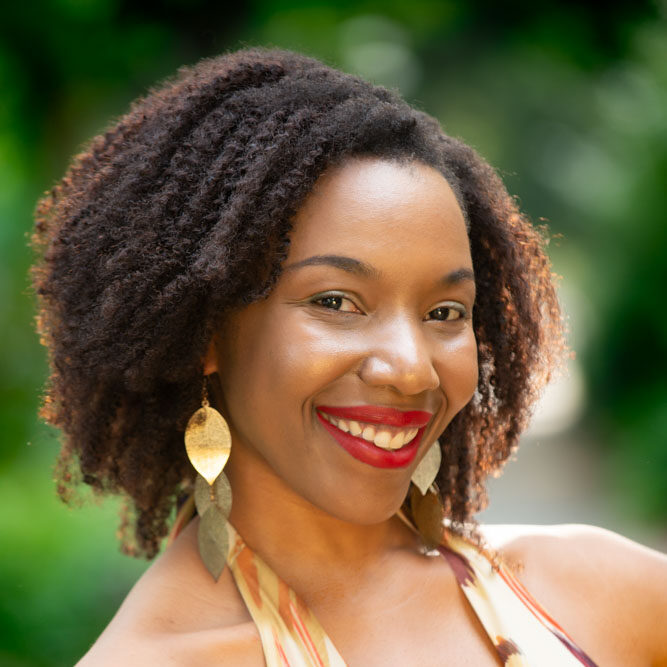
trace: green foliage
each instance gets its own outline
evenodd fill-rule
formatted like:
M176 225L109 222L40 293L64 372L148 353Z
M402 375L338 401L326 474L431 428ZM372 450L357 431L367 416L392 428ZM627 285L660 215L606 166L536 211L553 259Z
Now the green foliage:
M399 87L413 102L439 117L448 131L475 145L496 166L533 218L548 218L552 231L565 237L552 248L557 270L565 276L564 295L571 295L573 342L587 373L590 398L586 420L599 434L601 462L619 490L619 511L664 521L667 516L667 381L667 311L658 304L667 279L663 255L667 247L664 219L667 171L667 28L650 2L615 2L602 12L592 4L430 0L410 1L256 0L231 12L225 4L208 1L37 0L6 5L0 30L0 345L0 476L2 555L0 562L0 664L25 666L71 665L102 629L144 565L119 556L114 539L115 512L112 506L70 510L56 500L50 474L57 449L57 436L36 422L37 403L46 374L45 359L34 334L27 274L30 258L27 242L35 200L62 174L71 155L135 97L182 64L246 44L272 44L305 51L385 85Z
M0 527L3 538L3 557L0 561L0 665L72 665L76 656L82 655L103 629L146 564L124 557L119 553L112 527L117 518L116 503L108 501L103 507L97 499L89 499L85 507L69 508L57 499L44 453L33 445L23 452L20 460L4 475L0 491L0 505L3 509Z

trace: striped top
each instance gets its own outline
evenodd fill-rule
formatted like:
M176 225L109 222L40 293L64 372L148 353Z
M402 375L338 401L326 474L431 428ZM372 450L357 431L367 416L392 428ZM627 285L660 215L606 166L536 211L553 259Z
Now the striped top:
M476 546L459 537L448 535L437 550L448 562L462 590L490 638L504 664L511 667L574 667L583 665L595 667L595 663L581 650L558 624L532 597L511 573L503 565L494 565ZM232 525L228 523L229 549L227 563L260 635L267 667L346 667L344 661L314 615L293 590L274 573L264 561L247 546Z

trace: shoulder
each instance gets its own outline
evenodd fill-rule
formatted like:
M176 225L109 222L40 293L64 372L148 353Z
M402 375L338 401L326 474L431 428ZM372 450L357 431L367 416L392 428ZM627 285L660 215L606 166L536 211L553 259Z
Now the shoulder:
M149 667L153 665L163 667L186 667L192 665L234 665L240 667L257 667L264 664L263 652L255 626L252 621L220 629L188 633L157 633L152 635L134 632L122 633L112 632L103 634L86 655L77 663L77 667L117 667L120 663L126 667Z
M81 667L103 667L121 664L131 667L135 665L157 665L173 667L198 664L264 665L264 659L259 634L239 594L229 570L225 569L217 582L213 581L199 559L196 547L196 534L190 525L178 539L147 571L135 585L108 626L86 655L77 663Z
M482 530L491 546L498 550L522 583L537 600L544 605L577 641L577 632L593 643L617 644L620 651L627 651L635 660L642 651L647 664L667 664L667 642L664 637L664 619L667 615L667 556L602 528L572 524L552 526L488 526ZM582 639L582 648L586 649L587 643Z
M493 547L500 550L510 562L516 561L524 571L524 576L532 576L546 572L560 584L576 583L585 588L595 587L602 580L607 582L607 587L622 586L631 590L663 592L667 589L655 590L660 583L667 584L667 556L603 528L576 524L549 526L491 526L484 528L484 535ZM665 603L664 596L648 595L649 600L660 596Z

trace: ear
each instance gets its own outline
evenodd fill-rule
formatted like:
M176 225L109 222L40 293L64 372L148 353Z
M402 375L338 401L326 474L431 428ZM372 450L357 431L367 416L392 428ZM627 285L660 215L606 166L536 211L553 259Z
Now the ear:
M203 360L203 370L205 377L213 373L219 372L217 350L215 342L215 338L212 338L210 342L206 353Z

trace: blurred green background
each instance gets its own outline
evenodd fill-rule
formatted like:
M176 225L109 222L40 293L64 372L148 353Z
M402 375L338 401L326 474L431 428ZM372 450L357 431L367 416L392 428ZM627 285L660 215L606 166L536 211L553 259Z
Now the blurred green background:
M516 2L425 0L267 1L226 3L189 0L31 0L5 4L0 25L0 614L0 666L72 665L104 627L145 564L120 556L115 540L117 504L84 497L83 508L68 508L56 499L52 476L59 438L35 419L46 373L45 356L33 331L33 303L26 277L31 258L27 243L35 201L63 174L71 155L148 87L183 64L244 45L276 45L303 51L384 85L399 88L409 100L439 118L447 131L476 147L500 172L533 220L546 220L555 236L550 247L577 355L569 377L546 396L520 456L492 486L490 510L482 518L497 521L582 521L604 525L663 549L667 543L667 312L662 301L667 286L667 5L643 0L613 0L597 8L587 2Z

